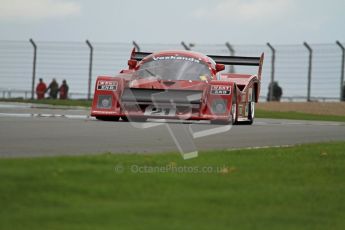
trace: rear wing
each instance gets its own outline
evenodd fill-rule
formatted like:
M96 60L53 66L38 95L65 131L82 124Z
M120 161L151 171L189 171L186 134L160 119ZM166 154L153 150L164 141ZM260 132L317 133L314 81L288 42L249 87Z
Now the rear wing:
M206 55L211 58L218 64L230 65L234 65L251 66L257 66L259 67L257 77L258 75L258 79L261 81L262 68L263 64L264 57L264 53L262 53L260 57L254 57L234 56L226 56L210 55Z
M234 56L228 56L210 55L206 55L209 57L219 64L230 65L255 66L259 66L258 72L258 76L259 80L261 80L261 76L264 57L264 53L262 53L260 57L254 57ZM131 59L135 60L140 61L145 57L152 54L151 52L136 52L135 48L133 48L131 55Z
M131 55L131 59L135 60L140 61L145 57L152 54L151 52L136 52L135 49L135 47L132 51Z
M226 56L210 55L206 55L211 58L218 64L231 65L237 65L254 66L259 66L260 62L260 57L252 57L234 56Z

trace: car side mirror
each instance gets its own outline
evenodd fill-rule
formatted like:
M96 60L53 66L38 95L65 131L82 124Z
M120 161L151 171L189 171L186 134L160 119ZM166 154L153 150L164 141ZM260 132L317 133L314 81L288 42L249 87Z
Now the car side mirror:
M217 73L218 72L219 72L225 69L225 65L223 64L216 64L215 68Z
M135 69L135 67L136 67L138 62L137 61L137 60L130 59L129 61L128 59L128 63L129 69Z

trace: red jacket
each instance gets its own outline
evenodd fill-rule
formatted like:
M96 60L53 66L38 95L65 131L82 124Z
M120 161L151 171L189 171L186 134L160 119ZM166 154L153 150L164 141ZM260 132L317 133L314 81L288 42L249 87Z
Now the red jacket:
M67 99L68 97L68 92L69 88L67 84L62 84L60 88L59 87L60 99Z
M43 83L39 83L36 88L37 99L43 99L45 94L46 88L47 90L46 84L42 82Z

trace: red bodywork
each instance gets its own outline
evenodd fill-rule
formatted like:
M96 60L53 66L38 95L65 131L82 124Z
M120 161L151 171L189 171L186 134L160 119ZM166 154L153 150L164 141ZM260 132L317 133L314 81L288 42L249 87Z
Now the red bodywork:
M189 51L164 51L151 54L147 53L136 52L133 50L130 60L128 62L129 68L121 71L119 75L115 76L100 76L97 78L91 112L91 116L95 117L102 120L117 120L121 117L123 120L134 119L132 120L151 118L177 119L188 120L208 120L226 123L235 123L243 121L252 121L253 112L248 111L253 108L253 103L258 101L260 90L260 85L263 55L259 58L235 57L207 56L200 53ZM149 77L141 78L139 72L143 64L151 60L159 59L178 58L190 61L201 62L208 67L210 74L206 76L198 76L194 80L182 79L160 79L155 77ZM224 64L257 65L259 70L257 75L226 73L219 72L224 69Z

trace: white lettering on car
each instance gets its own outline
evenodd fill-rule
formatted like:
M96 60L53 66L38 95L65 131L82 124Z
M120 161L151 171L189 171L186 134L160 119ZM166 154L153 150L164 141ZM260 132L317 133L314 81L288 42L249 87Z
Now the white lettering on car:
M200 63L200 60L190 57L176 56L161 56L155 57L154 55L153 59L154 61L163 60L178 60L189 61L197 63Z
M97 90L103 90L112 91L116 91L117 89L117 85L119 84L115 81L99 80L97 84Z
M231 93L231 88L230 86L220 85L212 85L211 90L211 94L220 95L230 95Z

